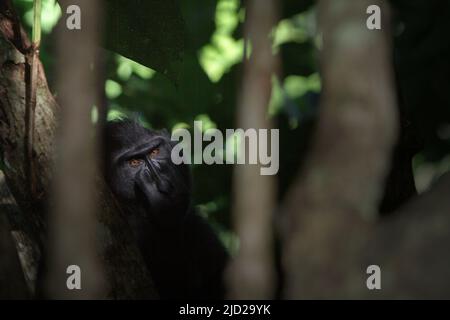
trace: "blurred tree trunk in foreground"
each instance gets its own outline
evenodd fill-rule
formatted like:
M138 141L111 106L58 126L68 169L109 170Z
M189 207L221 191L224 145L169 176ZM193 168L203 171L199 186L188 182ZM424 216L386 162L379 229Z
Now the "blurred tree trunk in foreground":
M370 292L366 289L358 295L362 297L381 297L387 299L450 299L450 258L449 254L450 242L450 174L446 174L428 191L414 198L404 206L395 212L392 217L382 220L367 237L367 241L360 254L365 265L376 264L380 266L382 271L382 289L377 292Z
M285 236L284 267L287 274L285 297L293 298L450 298L450 260L448 253L450 242L450 175L443 176L432 190L414 198L390 216L375 223L378 217L376 210L379 203L384 181L395 140L397 115L394 97L389 30L389 9L382 1L342 0L322 0L319 5L320 24L323 32L323 53L322 57L323 85L323 97L319 122L313 147L306 166L286 199L283 226ZM382 30L369 31L365 26L366 8L373 3L382 7ZM377 264L381 269L381 290L369 290L366 285L368 265Z
M95 237L97 226L95 215L99 209L95 177L99 172L99 147L97 143L98 136L91 119L93 105L99 106L99 91L103 91L103 87L98 86L101 75L95 71L99 68L100 56L99 42L102 35L102 1L83 0L71 1L59 0L63 8L71 4L76 4L83 8L82 30L70 30L61 25L56 35L57 82L58 101L61 105L61 116L58 134L57 158L52 196L54 206L49 217L48 268L46 286L47 296L54 298L73 298L92 299L104 296L104 279L103 268L98 260ZM67 290L66 283L67 275L66 270L71 264L80 267L82 279L82 290Z
M45 210L44 206L48 197L53 174L54 139L55 135L59 108L48 88L42 64L38 65L37 99L35 125L35 141L33 150L37 179L38 197L33 199L29 193L25 172L24 144L25 84L24 78L25 62L24 56L29 46L29 41L20 26L9 1L2 1L0 7L0 142L6 180L10 189L21 209L21 214L8 216L15 233L20 241L19 245L25 247L30 254L23 257L22 265L30 266L25 277L35 283L37 266L41 260L41 249L45 248L46 222L43 214ZM97 179L97 189L100 193L99 203L100 213L96 218L99 224L97 232L97 247L104 264L107 284L107 297L116 298L153 298L157 296L150 276L144 264L128 227L122 218L111 194L104 185L102 179ZM72 43L73 48L80 46L80 43ZM65 18L60 21L65 27ZM85 155L79 154L77 160Z
M324 0L319 2L319 24L323 37L323 50L321 57L323 88L320 115L315 139L304 169L288 196L285 205L285 240L286 298L354 297L360 286L365 286L365 266L354 262L359 258L365 234L370 232L369 225L362 219L373 220L377 217L377 207L382 194L383 183L389 169L389 162L395 141L397 119L391 62L391 49L389 41L389 8L380 1L358 0ZM366 8L373 3L382 7L382 30L369 30L366 26ZM350 281L355 275L361 275L360 281Z
M240 240L239 247L239 253L232 263L228 273L229 297L236 299L267 299L273 297L274 285L274 265L272 253L273 249L272 215L275 207L276 195L275 177L270 175L261 175L260 171L261 165L248 164L234 166L233 187L234 207L233 211L235 228ZM272 0L247 1L245 32L245 37L250 41L252 52L249 60L244 57L244 66L238 106L237 127L245 130L250 128L259 129L270 129L271 125L267 115L268 106L271 94L271 83L272 75L277 72L278 58L272 54L272 41L270 33L277 20L277 2ZM240 143L241 148L245 147L246 142L244 138Z

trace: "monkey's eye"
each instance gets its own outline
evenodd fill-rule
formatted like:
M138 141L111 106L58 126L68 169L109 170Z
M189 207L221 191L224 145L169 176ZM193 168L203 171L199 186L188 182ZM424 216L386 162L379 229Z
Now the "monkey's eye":
M128 162L131 167L137 167L141 165L143 161L140 159L130 159Z
M149 157L152 158L156 157L160 152L159 148L157 148L153 149L149 154Z

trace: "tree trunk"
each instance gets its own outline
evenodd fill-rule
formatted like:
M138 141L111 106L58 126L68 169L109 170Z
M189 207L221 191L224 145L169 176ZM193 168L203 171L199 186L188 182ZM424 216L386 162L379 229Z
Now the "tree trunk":
M17 232L24 241L21 245L28 247L30 261L24 262L32 267L26 277L34 282L36 278L35 271L41 260L41 252L45 242L47 223L44 214L53 175L54 140L58 118L59 108L48 87L42 65L38 65L37 101L35 119L35 140L33 148L33 160L36 167L38 196L34 199L30 195L25 173L24 143L25 95L25 63L24 54L30 44L17 22L17 18L7 3L2 2L0 10L0 142L6 180L11 191L22 210L20 215L8 217L13 225L18 226ZM150 276L135 244L128 226L124 221L110 192L105 186L102 179L97 179L100 192L99 206L101 210L96 219L100 229L97 235L99 253L105 267L106 280L108 287L106 297L113 298L153 298L157 296Z
M49 235L47 259L49 263L46 278L46 294L51 298L90 299L104 297L104 272L96 251L95 234L98 227L95 215L98 211L97 191L95 178L98 173L99 157L98 134L95 130L96 126L92 123L91 114L94 105L99 106L99 91L103 91L103 86L99 86L102 75L98 70L101 57L99 43L103 29L102 1L80 0L60 1L62 8L74 4L83 8L82 32L67 29L62 23L56 30L57 85L58 99L61 105L61 124L58 131L57 158L55 165L55 175L52 191L52 205L49 218ZM82 290L68 290L66 284L67 268L72 265L79 267L81 273Z
M8 222L7 215L13 215L18 214L18 209L17 205L12 197L6 184L3 172L0 171L0 258L0 299L25 299L31 296L27 287L18 256L18 248L16 249L15 243L13 240L11 231L12 229Z
M394 93L389 36L389 8L380 1L358 0L324 0L319 2L319 25L323 34L323 50L321 57L323 88L320 115L315 139L304 169L286 198L284 229L285 238L284 267L286 271L286 298L341 298L356 297L361 285L365 286L365 265L359 262L366 235L372 232L368 222L377 218L377 209L382 193L383 184L388 172L392 149L395 143L397 114ZM373 3L382 7L382 30L370 30L366 28L366 8ZM358 275L360 281L353 281L354 275Z
M266 299L273 298L275 266L273 262L273 233L272 224L275 205L276 190L275 177L271 175L261 175L262 165L250 164L243 164L234 166L233 187L233 209L235 228L240 240L238 255L231 264L229 271L229 297L236 299ZM271 81L278 68L278 57L273 55L270 33L277 20L277 2L273 0L255 1L248 1L246 19L245 34L252 47L252 52L249 61L244 56L244 72L241 86L237 120L239 128L255 130L264 129L270 131L271 123L268 119L267 112L271 94ZM247 143L244 137L240 143L241 150L245 155L245 147ZM278 151L267 148L273 154ZM262 143L270 143L268 139Z

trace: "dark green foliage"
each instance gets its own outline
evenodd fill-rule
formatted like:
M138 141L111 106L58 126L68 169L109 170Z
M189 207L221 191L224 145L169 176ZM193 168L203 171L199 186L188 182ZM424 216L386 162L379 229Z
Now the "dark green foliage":
M176 81L179 67L181 63L185 47L186 35L184 22L177 1L173 0L106 0L105 5L106 29L106 48L116 52L126 57L158 71Z

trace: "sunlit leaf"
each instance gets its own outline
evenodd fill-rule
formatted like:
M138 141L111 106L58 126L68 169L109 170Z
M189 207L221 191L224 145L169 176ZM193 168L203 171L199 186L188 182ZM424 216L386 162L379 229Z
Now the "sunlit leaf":
M105 92L108 98L110 99L114 99L121 95L122 91L122 88L120 84L112 80L108 79L105 84Z

